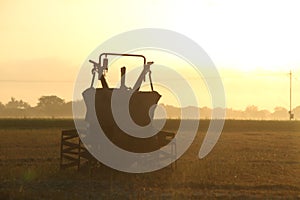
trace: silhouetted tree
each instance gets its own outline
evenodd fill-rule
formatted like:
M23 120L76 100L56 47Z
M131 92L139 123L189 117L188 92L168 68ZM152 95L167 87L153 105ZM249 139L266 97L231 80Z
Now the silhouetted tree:
M65 102L64 100L54 95L50 95L52 96L43 96L39 98L39 103L38 101L37 107L41 108L45 108L55 106L60 106L64 104Z
M19 100L17 100L13 97L11 97L11 99L5 106L5 108L10 109L26 109L30 108L30 105L28 103L21 100L17 101Z
M53 116L51 117L58 116L62 113L62 107L64 106L65 102L64 100L54 95L50 95L52 96L43 96L39 98L39 101L37 105L37 109L38 109L44 113L42 114Z
M1 116L19 117L26 117L28 113L28 111L31 107L28 103L23 101L24 100L17 100L13 97L11 97L11 99L5 106L1 113Z

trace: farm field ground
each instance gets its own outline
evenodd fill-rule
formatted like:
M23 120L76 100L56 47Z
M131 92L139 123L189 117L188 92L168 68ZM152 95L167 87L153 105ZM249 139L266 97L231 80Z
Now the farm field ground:
M247 121L227 120L222 134L216 146L208 156L200 160L197 155L208 126L209 121L201 120L197 136L189 149L178 161L175 169L168 167L155 172L142 174L131 174L119 172L100 166L93 170L92 174L87 170L68 169L64 170L59 170L60 142L61 130L73 128L72 120L63 119L59 120L49 119L0 119L0 199L251 199L255 198L262 199L300 199L300 121ZM164 130L175 131L179 124L178 120L168 120Z

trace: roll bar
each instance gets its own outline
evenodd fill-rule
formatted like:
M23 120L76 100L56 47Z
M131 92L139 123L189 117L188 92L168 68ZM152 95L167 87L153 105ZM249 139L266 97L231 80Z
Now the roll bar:
M94 65L93 71L92 69L93 76L91 84L91 88L93 85L95 77L95 73L98 72L98 78L101 82L103 88L108 88L108 85L104 76L103 75L103 70L107 70L108 62L107 57L108 55L117 56L122 56L139 57L143 58L143 64L144 68L137 81L134 86L134 90L139 90L142 80L144 80L147 73L149 73L149 78L152 92L153 90L153 86L151 76L150 65L154 64L151 62L146 63L146 57L142 55L136 54L129 54L111 53L101 53L99 57L99 61L97 64L95 61L91 60L88 61ZM102 56L105 56L103 64L103 67L102 64Z

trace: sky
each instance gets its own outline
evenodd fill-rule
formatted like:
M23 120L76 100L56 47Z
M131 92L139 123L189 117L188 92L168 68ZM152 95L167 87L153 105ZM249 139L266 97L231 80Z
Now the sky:
M0 102L5 104L13 97L26 101L33 105L37 104L37 99L43 95L56 95L68 101L72 100L74 82L84 61L95 48L103 42L117 34L139 28L160 28L172 30L185 35L199 44L208 54L219 71L225 88L227 108L244 109L250 105L255 105L262 109L273 110L275 106L289 107L289 70L293 71L293 106L300 105L300 30L299 26L300 12L300 1L254 1L213 0L197 1L160 0L105 1L93 0L89 1L79 0L50 0L40 1L36 0L20 1L1 0L0 5ZM200 106L209 106L211 102L205 97ZM193 73L186 75L193 80Z

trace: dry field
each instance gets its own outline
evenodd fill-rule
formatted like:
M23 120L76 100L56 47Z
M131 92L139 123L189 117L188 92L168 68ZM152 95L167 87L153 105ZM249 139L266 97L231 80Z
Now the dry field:
M173 170L169 167L155 172L144 174L129 174L114 171L99 165L90 176L88 170L77 171L76 169L59 170L59 160L60 130L74 127L71 120L0 120L0 199L255 199L300 199L300 122L296 121L291 122L277 121L226 121L224 130L219 141L212 152L205 158L200 160L197 156L202 140L208 125L208 121L201 121L198 134L193 144L189 149L177 162L177 168ZM168 121L165 130L175 130L178 125L178 121Z

